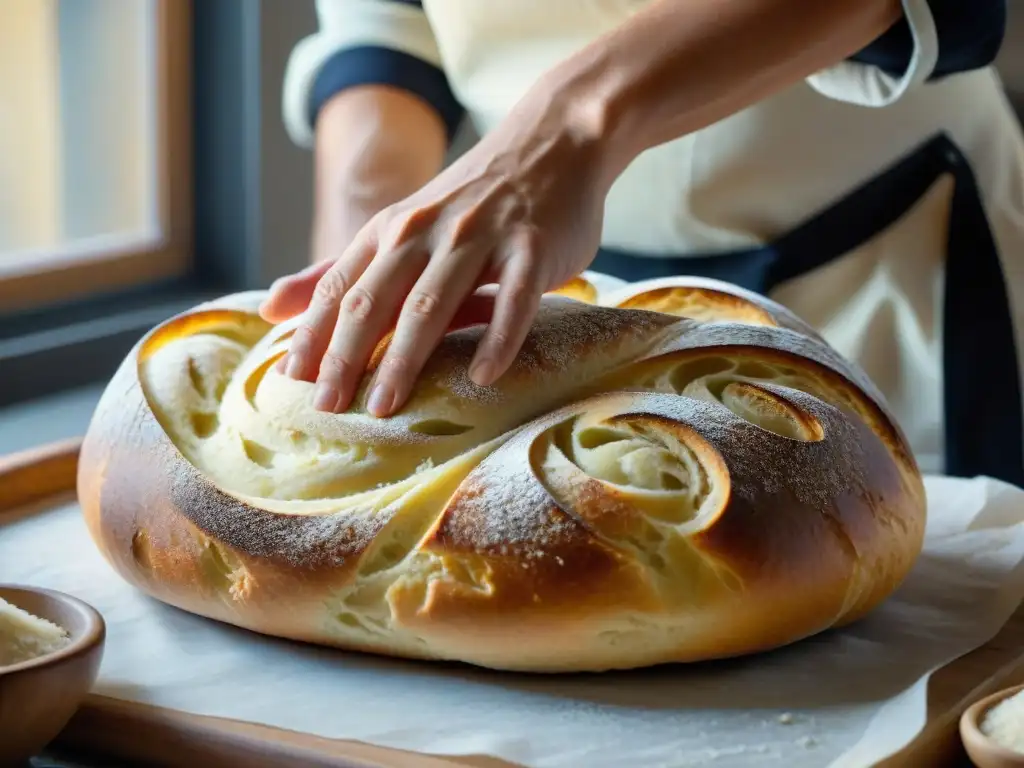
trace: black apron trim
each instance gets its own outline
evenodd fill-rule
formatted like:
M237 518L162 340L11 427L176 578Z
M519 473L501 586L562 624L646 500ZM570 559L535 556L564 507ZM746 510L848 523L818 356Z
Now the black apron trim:
M943 313L943 382L946 474L959 477L987 475L1024 487L1024 419L1016 345L1009 299L999 255L969 163L947 134L939 134L862 186L767 246L725 253L670 258L601 248L591 268L631 281L682 274L721 279L765 295L783 282L808 273L846 254L881 233L907 213L944 173L953 176L955 187L950 208Z

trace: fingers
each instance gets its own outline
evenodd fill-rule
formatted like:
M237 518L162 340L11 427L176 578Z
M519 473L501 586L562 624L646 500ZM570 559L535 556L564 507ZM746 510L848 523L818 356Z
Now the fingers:
M320 364L313 407L326 412L342 412L348 408L362 379L371 355L378 343L392 325L403 300L415 284L429 258L428 254L411 250L415 246L411 244L378 254L372 263L346 293L341 302L333 332Z
M333 265L333 261L321 261L293 274L279 279L272 284L267 297L260 307L260 314L267 322L280 323L305 311L309 304L316 286L319 281Z
M477 285L484 260L478 257L462 258L456 253L447 253L433 260L413 287L403 306L388 349L376 372L374 382L367 401L367 408L373 416L382 417L390 415L404 405L425 364L442 338L452 326L460 308ZM462 313L462 321L473 325L472 306Z
M291 378L311 381L316 376L338 318L340 305L350 289L364 273L373 258L375 251L374 241L368 236L360 235L350 246L339 260L329 267L316 283L309 302L291 340L289 351L279 364L279 369Z
M537 266L535 246L530 238L523 236L518 244L513 242L508 246L517 249L515 255L507 261L495 301L492 320L479 344L469 370L470 378L479 386L490 386L509 368L519 351L531 327L539 307L544 288L543 278Z
M416 237L408 232L381 249L369 234L361 234L334 266L316 265L276 284L261 311L267 319L303 313L287 354L279 367L289 377L317 382L312 405L320 411L338 413L348 409L362 381L371 355L391 326L395 328L366 398L368 412L378 417L388 417L404 405L422 369L444 335L453 328L489 323L470 368L471 378L480 386L489 386L508 369L523 343L539 306L544 285L535 254L537 250L531 235L514 235L502 248L512 252L509 258L496 260L478 252L446 253L431 260ZM501 279L496 291L472 292L482 281Z

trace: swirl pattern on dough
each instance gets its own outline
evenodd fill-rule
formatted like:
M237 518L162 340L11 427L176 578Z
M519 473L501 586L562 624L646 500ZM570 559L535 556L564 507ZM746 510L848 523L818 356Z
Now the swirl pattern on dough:
M495 668L541 671L597 670L723 657L776 647L864 616L899 585L921 549L925 512L921 476L897 425L871 382L790 312L762 297L713 281L682 278L634 284L603 297L583 276L546 299L514 367L493 388L476 387L466 371L482 327L461 328L448 333L399 415L378 421L364 410L365 393L386 341L375 354L353 408L335 416L313 410L311 383L294 381L276 371L296 322L271 327L257 316L259 293L233 295L173 318L142 339L114 377L93 419L80 460L80 496L91 533L104 555L126 579L161 600L205 616L273 635L400 656L457 660Z

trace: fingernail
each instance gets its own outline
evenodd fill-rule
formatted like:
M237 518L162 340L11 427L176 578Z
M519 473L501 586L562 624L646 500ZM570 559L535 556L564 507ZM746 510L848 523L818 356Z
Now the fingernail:
M340 396L338 390L333 386L324 382L319 382L316 387L313 403L315 409L324 412L333 412L336 410Z
M374 415L379 417L388 415L395 399L395 394L393 388L389 385L385 383L378 383L373 388L367 403L368 410Z
M302 365L299 357L293 354L289 354L287 360L284 371L286 376L297 380L301 374Z
M488 359L483 359L473 364L469 372L471 380L479 386L487 386L492 383L494 369L494 365L492 361Z

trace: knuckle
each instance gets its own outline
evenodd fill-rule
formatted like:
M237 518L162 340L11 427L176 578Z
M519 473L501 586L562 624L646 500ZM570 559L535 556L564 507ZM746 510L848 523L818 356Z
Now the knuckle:
M400 214L389 220L385 227L386 241L390 247L395 248L416 237L420 229L420 217L414 213L410 214Z
M336 351L328 349L325 353L321 362L320 371L322 375L332 376L340 379L350 366L344 357Z
M529 255L536 258L540 249L543 240L541 227L533 225L522 226L520 230L521 237L524 247Z
M317 282L314 291L314 300L326 304L335 304L342 300L346 293L349 287L348 282L344 274L336 270L330 270Z
M357 323L363 323L368 319L374 308L374 300L372 296L366 289L356 286L346 293L341 306L341 311L353 321Z
M310 322L303 322L296 327L290 343L289 347L292 352L307 350L312 346L317 336L316 330Z
M510 338L506 330L493 326L489 330L488 337L489 335L488 344L491 349L498 350L504 350L510 343Z
M427 291L417 291L409 295L406 305L407 309L412 319L421 321L429 319L435 315L440 305L440 298L435 292Z
M385 207L370 217L364 227L364 231L378 233L382 232L387 230L389 222L393 215L393 207Z
M474 211L470 210L454 218L447 227L446 240L450 248L454 249L457 245L473 238L477 225L477 217Z
M412 362L407 354L398 352L388 356L382 363L380 367L381 371L387 371L390 376L395 376L400 377L407 373L412 367Z

